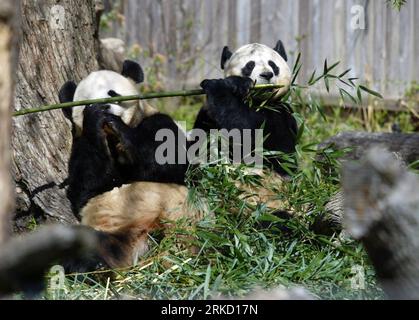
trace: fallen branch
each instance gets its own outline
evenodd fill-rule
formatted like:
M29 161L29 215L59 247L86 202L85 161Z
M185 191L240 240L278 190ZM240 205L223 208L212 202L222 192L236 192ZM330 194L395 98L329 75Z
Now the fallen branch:
M413 173L407 172L403 165L391 154L380 149L374 148L367 152L365 158L359 163L347 163L344 168L343 175L343 184L345 208L344 222L347 230L353 237L362 241L374 266L379 282L390 299L419 299L419 177Z
M44 273L55 263L72 258L75 258L84 253L94 250L97 246L97 239L94 232L87 228L79 226L71 227L60 225L44 227L38 231L27 235L21 238L14 238L0 248L0 295L14 292L23 291L31 294L35 294L43 290L44 282Z
M358 160L364 157L367 152L373 147L380 147L391 151L393 155L405 165L412 163L419 160L419 134L389 133L348 132L342 132L328 139L317 147L320 149L331 145L333 149L338 150L350 148L349 152L345 153L342 160ZM344 210L344 204L343 195L340 190L330 200L325 207L325 212L317 218L313 226L313 230L317 233L328 235L341 231L341 227Z
M192 90L186 90L165 92L151 93L140 95L122 96L107 98L87 100L77 101L65 103L48 105L37 108L19 110L13 114L13 117L21 116L34 113L49 111L53 110L87 105L113 103L136 100L145 100L158 98L177 97L181 97L201 95L205 94L204 90L200 89L196 89ZM266 85L257 85L251 89L253 90L276 89L283 87L280 85L264 84Z
M330 145L337 150L347 148L352 148L349 152L345 154L344 159L357 160L363 157L370 148L375 147L381 147L398 154L402 160L408 164L413 162L419 159L419 134L391 133L379 133L357 132L342 132L328 139L320 144L318 148L323 148Z

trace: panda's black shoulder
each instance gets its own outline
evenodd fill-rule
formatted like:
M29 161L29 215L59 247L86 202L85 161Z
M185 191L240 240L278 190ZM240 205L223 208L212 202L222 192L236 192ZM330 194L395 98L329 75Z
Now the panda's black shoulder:
M209 132L211 128L212 129L217 129L217 125L215 121L209 116L207 106L203 106L200 110L196 118L194 125L194 129L201 129L205 131L205 132Z
M143 119L137 127L136 130L138 136L138 133L143 144L145 140L155 141L157 131L164 129L169 130L176 136L179 135L183 135L182 131L175 122L169 115L161 113L156 113Z
M154 114L149 116L143 119L141 123L139 124L145 127L150 127L163 128L169 125L170 127L173 126L177 126L174 121L169 115L162 113L156 113Z

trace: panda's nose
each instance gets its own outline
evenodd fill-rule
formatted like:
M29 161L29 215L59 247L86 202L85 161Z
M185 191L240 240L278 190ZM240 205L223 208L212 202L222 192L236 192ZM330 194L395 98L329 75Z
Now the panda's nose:
M263 72L265 73L261 73L260 76L261 77L267 80L273 79L271 78L275 75L271 72Z

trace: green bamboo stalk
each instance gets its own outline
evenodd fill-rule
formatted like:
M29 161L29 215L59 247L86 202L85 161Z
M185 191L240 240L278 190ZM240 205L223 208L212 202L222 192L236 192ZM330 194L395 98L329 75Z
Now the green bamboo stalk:
M205 94L204 90L200 89L195 89L193 90L185 90L165 92L149 93L142 95L121 96L108 98L97 99L78 101L56 104L46 105L38 108L26 109L21 110L13 113L13 117L23 116L24 115L54 110L59 109L96 104L101 104L112 103L136 100L145 100L158 98L179 97L193 96L197 95L201 95ZM263 85L257 85L251 89L253 90L276 89L283 87L279 85L267 84Z

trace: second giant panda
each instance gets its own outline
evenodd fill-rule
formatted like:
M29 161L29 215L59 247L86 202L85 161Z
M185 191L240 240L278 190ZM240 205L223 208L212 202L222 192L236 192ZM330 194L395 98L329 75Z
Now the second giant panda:
M241 47L233 53L227 46L223 49L221 57L221 67L224 71L225 79L209 79L202 81L201 86L205 92L207 99L206 104L201 108L194 125L194 129L202 129L209 133L211 129L225 129L230 130L239 129L243 134L243 130L249 129L254 130L263 128L264 139L263 144L263 150L291 154L295 151L296 140L298 127L291 108L287 103L281 101L281 97L287 93L290 87L292 79L292 74L287 62L287 55L282 42L278 41L275 47L271 48L265 45L257 43L248 44ZM283 182L283 177L287 175L281 164L281 157L277 154L266 158L263 165L268 169L257 173L263 177L262 186L275 185L280 189ZM268 108L259 108L251 107L247 99L250 89L256 84L273 84L282 86L270 94L271 103ZM247 199L253 199L255 203L265 202L269 207L277 209L284 204L280 201L276 201L276 194L269 189L262 187L251 187L238 183L239 187L247 190L252 195Z
M167 228L171 224L163 224L165 220L172 221L185 217L195 221L202 216L202 212L188 205L188 190L184 183L187 164L157 164L155 157L156 148L161 144L156 139L156 132L161 129L171 130L177 136L184 134L170 117L160 113L140 101L136 101L128 104L114 105L95 105L79 107L63 111L73 125L73 144L69 164L69 186L67 192L74 214L80 218L82 224L93 228L100 240L100 246L94 255L83 259L78 263L69 266L69 270L74 271L92 270L101 265L114 268L133 265L138 257L147 250L148 233L163 226ZM59 93L60 101L64 102L138 93L134 83L143 81L141 65L130 61L124 63L122 74L104 70L92 73L77 86L73 81L65 83Z

